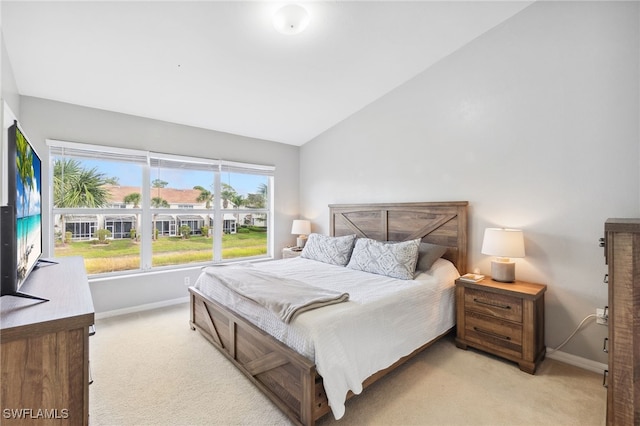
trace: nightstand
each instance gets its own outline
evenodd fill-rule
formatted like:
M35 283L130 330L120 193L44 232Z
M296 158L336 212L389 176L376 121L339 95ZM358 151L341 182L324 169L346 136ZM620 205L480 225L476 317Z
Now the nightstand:
M456 279L456 310L457 330L456 345L463 350L470 346L518 363L520 370L534 375L537 366L544 359L546 348L544 342L544 294L547 286L519 281L512 283L500 283L488 277L477 283Z
M302 251L303 250L294 250L295 247L287 247L282 250L282 258L285 259L290 258L299 257Z

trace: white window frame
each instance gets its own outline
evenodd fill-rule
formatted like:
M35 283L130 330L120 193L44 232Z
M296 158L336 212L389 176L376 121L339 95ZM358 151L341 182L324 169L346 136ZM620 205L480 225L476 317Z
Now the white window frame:
M53 194L53 158L62 155L79 158L90 158L119 161L140 164L142 169L141 184L142 207L126 209L126 213L134 215L139 214L145 227L152 222L152 213L173 215L186 211L192 214L206 213L213 214L214 219L213 236L213 259L204 263L222 263L238 261L260 260L273 257L274 208L273 199L275 166L261 165L214 159L187 156L90 144L47 139L46 143L49 148L50 168L49 193ZM264 209L221 209L220 203L215 202L212 209L185 209L151 208L151 168L162 161L179 162L197 167L203 165L209 167L214 175L214 194L221 194L221 176L222 171L243 172L268 176L268 187L266 205ZM238 212L246 213L264 213L268 216L267 231L267 255L235 259L222 259L223 214ZM152 267L152 232L142 232L142 239L140 247L140 267L136 269L91 275L96 277L134 274L160 270L191 268L203 263L192 263ZM52 195L49 210L50 235L48 236L50 253L54 253L55 238L54 233L54 221L56 214L90 214L99 213L107 215L123 214L122 207L107 207L102 209L78 208L54 208Z

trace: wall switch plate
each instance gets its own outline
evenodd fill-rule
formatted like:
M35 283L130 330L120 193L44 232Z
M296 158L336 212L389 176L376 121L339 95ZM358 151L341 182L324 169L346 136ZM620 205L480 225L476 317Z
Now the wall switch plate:
M190 284L190 276L189 278L188 276L184 278L184 284L185 286L189 286Z

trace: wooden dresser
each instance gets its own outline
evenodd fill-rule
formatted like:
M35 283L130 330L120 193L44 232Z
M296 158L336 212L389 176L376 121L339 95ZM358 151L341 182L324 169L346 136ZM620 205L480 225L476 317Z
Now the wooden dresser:
M608 374L606 378L607 394L607 425L623 426L640 424L640 219L610 219L605 222L605 254L608 267L608 313L608 337L604 347L608 354Z
M546 349L544 343L544 294L547 286L519 281L512 283L496 282L487 277L482 281L475 283L465 281L461 279L456 280L456 312L457 330L456 345L464 350L469 346L482 350L518 363L520 369L533 375L537 367L544 358Z
M20 289L24 293L50 299L46 302L8 296L0 297L0 372L1 376L0 421L1 425L88 425L89 413L89 329L94 323L94 308L82 258L57 258L58 264L48 265L34 270Z

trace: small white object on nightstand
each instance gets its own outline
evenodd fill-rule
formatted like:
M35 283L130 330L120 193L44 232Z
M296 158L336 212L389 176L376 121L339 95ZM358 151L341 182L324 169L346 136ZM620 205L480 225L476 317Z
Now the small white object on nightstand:
M298 250L297 247L287 247L282 250L282 258L284 259L298 257L302 252L302 250Z

